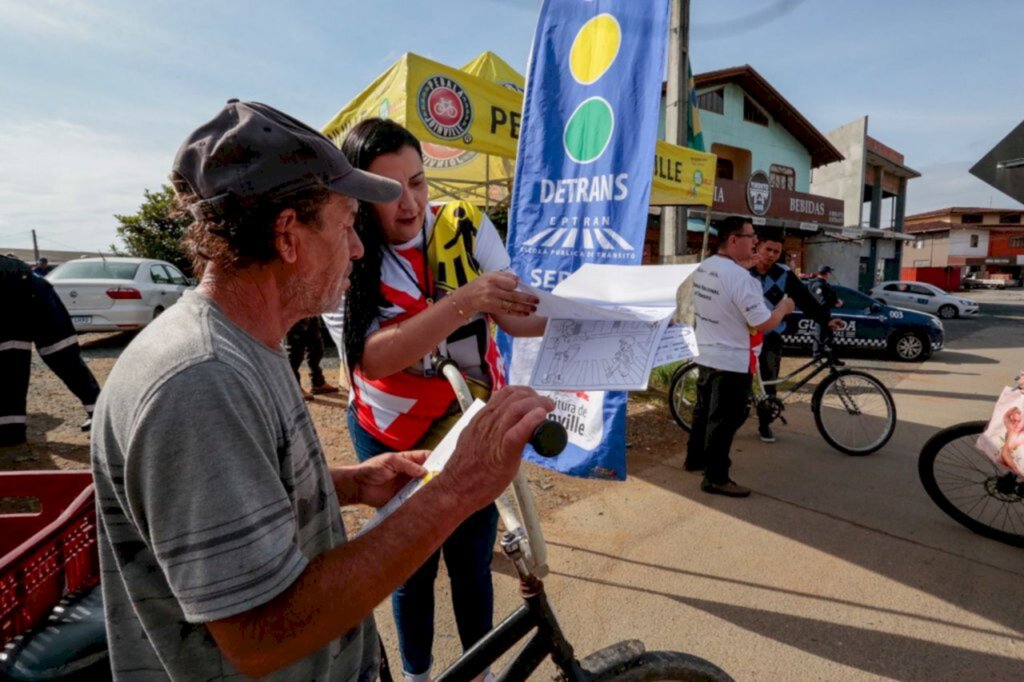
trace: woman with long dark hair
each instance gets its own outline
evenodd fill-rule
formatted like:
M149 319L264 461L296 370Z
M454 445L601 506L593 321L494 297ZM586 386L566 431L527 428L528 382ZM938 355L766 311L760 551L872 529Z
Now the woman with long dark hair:
M352 285L342 312L324 317L344 352L352 381L352 397L346 417L357 457L362 461L384 452L434 447L458 417L458 406L447 380L432 373L429 356L442 353L456 361L475 395L485 397L505 384L503 363L495 342L492 322L513 336L542 335L546 320L535 315L537 298L516 290L518 278L509 271L509 257L493 224L477 207L459 200L439 205L427 204L428 188L419 141L403 127L389 120L369 119L354 126L341 146L354 166L401 182L402 196L390 204L360 206L356 228L365 248L364 258L353 263ZM428 679L432 661L434 582L442 551L452 585L453 606L462 646L467 649L493 627L493 594L490 566L497 525L497 510L492 504L465 521L435 554L392 597L393 608L406 677L413 680Z

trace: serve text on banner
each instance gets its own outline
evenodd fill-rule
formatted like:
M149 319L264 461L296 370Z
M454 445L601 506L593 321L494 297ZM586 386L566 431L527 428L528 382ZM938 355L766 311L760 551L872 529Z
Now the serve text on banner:
M640 264L652 180L651 165L657 134L669 0L624 3L607 0L544 0L529 65L507 245L515 272L527 283L548 291L584 263ZM570 444L560 456L549 461L528 452L530 460L576 476L625 479L625 420L626 394L578 391L553 394L557 407L553 416L567 426ZM510 383L526 383L536 356L538 341L518 339L512 343Z

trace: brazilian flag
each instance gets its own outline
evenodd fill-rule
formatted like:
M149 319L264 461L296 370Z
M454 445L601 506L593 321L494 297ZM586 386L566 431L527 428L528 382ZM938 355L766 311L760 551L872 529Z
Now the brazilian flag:
M691 66L687 59L688 81L688 108L686 146L691 149L704 152L705 150L700 120L695 83Z

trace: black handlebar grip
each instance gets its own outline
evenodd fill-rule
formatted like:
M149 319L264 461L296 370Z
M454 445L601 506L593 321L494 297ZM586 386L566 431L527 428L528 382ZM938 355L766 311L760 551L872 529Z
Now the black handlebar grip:
M563 451L568 441L567 433L563 425L551 419L547 419L535 428L529 442L536 452L543 457L555 457Z

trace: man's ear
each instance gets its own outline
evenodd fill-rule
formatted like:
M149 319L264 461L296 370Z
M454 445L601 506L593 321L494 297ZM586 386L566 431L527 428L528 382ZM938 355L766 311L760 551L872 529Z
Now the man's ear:
M297 229L298 223L297 216L294 209L289 208L280 212L276 218L274 227L275 239L275 247L279 257L285 263L292 264L297 261L300 237Z

